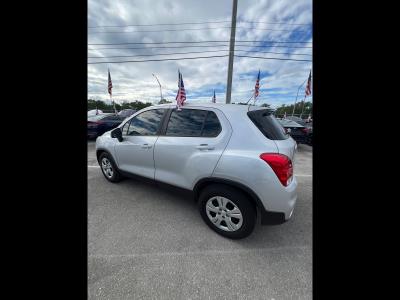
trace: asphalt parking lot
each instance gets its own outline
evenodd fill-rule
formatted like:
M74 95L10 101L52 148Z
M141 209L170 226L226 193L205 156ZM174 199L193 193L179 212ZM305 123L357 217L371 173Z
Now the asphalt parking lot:
M88 145L88 299L277 299L312 299L312 147L299 144L294 170L298 183L298 199L292 219L284 224L275 226L263 226L257 225L253 233L248 238L240 240L230 240L218 235L205 224L198 213L196 204L182 196L154 186L131 179L125 180L117 184L109 183L103 176L96 160L93 140Z

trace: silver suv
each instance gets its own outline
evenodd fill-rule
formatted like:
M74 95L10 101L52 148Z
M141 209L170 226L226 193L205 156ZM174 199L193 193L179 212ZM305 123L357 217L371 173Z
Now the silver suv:
M291 217L297 197L296 190L297 183L293 173L292 163L296 149L296 143L285 131L268 109L252 106L229 104L195 104L187 103L181 111L176 110L175 105L167 104L148 107L137 112L115 129L104 134L96 139L96 150L97 158L106 179L112 182L118 182L124 177L139 177L189 191L197 203L202 217L207 225L221 235L234 239L244 238L252 232L258 215L262 224L281 224Z

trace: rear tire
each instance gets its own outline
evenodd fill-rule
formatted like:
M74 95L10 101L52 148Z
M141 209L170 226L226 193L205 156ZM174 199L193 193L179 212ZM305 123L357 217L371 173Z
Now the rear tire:
M208 186L201 191L198 202L198 207L201 215L206 224L217 233L225 237L232 239L241 239L250 235L255 227L256 219L256 209L245 194L236 188L221 184L215 184Z
M99 163L103 174L106 179L111 182L115 183L121 181L122 177L118 170L118 169L113 159L109 153L105 152L102 152L99 158Z

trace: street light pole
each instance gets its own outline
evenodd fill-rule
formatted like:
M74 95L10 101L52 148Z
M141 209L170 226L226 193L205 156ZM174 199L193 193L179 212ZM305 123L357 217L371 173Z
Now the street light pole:
M233 63L234 56L235 36L236 26L237 6L237 0L233 0L232 16L231 25L230 47L229 52L228 77L227 82L226 104L227 103L231 103L231 95L232 83Z
M160 100L161 102L163 98L162 95L162 88L160 83L157 77L155 76L157 75L151 74L154 76L158 83L160 88Z

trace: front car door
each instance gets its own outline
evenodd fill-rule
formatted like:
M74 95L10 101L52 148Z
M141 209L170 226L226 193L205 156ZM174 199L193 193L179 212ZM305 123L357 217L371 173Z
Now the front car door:
M135 116L123 125L122 129L123 137L123 141L115 143L115 151L117 159L118 168L123 171L149 178L154 179L154 159L153 157L154 145L158 137L161 126L166 109L149 109Z
M184 108L180 111L173 109L170 113L169 119L163 134L160 135L155 145L154 153L155 169L155 179L164 182L188 189L192 189L197 180L202 178L211 176L216 165L230 138L232 131L229 122L221 111L217 109L196 107L197 108Z

